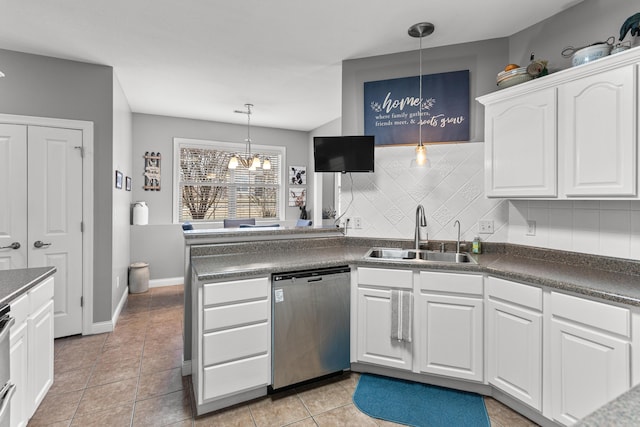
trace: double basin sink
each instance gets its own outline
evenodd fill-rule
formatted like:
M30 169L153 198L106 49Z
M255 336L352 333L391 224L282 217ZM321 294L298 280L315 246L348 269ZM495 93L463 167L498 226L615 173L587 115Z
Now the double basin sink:
M371 248L365 256L365 259L383 260L392 261L421 262L459 263L465 263L478 264L468 253L445 252L409 249L389 248Z

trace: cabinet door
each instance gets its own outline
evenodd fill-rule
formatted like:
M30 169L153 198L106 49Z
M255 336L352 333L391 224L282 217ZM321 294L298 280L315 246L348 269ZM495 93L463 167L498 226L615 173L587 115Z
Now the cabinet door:
M358 288L357 339L357 353L358 361L408 370L412 369L412 343L391 339L391 289L378 289Z
M29 403L34 411L42 401L53 382L54 348L54 323L53 310L54 304L53 300L49 300L41 309L30 316L28 322L29 364L29 372L30 394Z
M29 418L31 414L27 412L29 407L27 406L28 397L27 391L28 387L28 345L27 324L26 319L20 324L16 324L12 327L10 341L10 354L11 382L16 385L16 391L11 401L10 416L10 427L19 427L26 426Z
M485 114L485 194L490 197L553 197L557 196L556 123L556 90L551 88L493 104L486 107Z
M555 420L566 425L572 424L629 389L630 385L629 353L630 353L629 343L606 334L553 318L551 322L551 385L552 415Z
M494 300L489 300L487 304L488 382L494 386L507 393L537 410L541 410L542 362L542 313Z
M418 323L415 328L418 335L420 371L430 373L476 381L483 381L483 304L482 299L469 297L425 294L421 293L418 298Z
M601 73L564 84L559 89L559 135L561 147L561 165L564 186L563 191L566 196L636 196L636 139L635 72L634 65L621 68Z

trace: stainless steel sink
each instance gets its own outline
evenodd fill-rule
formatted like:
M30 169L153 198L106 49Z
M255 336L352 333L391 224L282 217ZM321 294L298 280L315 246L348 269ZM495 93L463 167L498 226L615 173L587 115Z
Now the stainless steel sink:
M372 248L365 256L366 258L370 258L390 260L414 260L417 258L417 254L415 250L410 250L391 248Z
M365 256L365 259L370 259L394 261L403 261L419 263L422 262L460 263L469 263L476 264L477 262L467 253L444 252L424 250L405 249L393 248L371 248Z

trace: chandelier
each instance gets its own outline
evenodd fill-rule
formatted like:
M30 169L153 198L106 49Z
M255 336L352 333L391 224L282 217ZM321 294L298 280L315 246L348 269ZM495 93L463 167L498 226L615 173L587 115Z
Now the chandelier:
M249 170L253 171L261 167L265 170L271 169L271 163L269 157L264 157L264 161L261 161L259 154L252 154L251 149L250 118L251 117L253 104L245 104L246 110L234 110L235 113L247 114L247 134L245 150L245 155L235 154L229 159L228 169L236 169L240 165L241 165Z
M423 22L411 26L408 30L408 34L412 37L419 38L419 116L419 137L418 144L415 149L416 153L416 157L415 161L418 166L423 166L428 163L426 148L423 143L422 138L422 125L423 121L422 114L422 108L423 104L422 97L422 38L431 34L432 34L435 28L433 24L428 22Z

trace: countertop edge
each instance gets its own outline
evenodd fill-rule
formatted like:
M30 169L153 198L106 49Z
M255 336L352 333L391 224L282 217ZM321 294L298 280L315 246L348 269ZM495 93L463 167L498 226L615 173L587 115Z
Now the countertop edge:
M38 268L17 269L11 270L7 270L0 272L0 274L10 274L16 276L15 279L9 279L11 280L15 280L15 284L12 286L12 290L7 294L2 296L0 299L0 306L9 303L18 298L44 280L52 275L57 271L57 267L40 267Z

